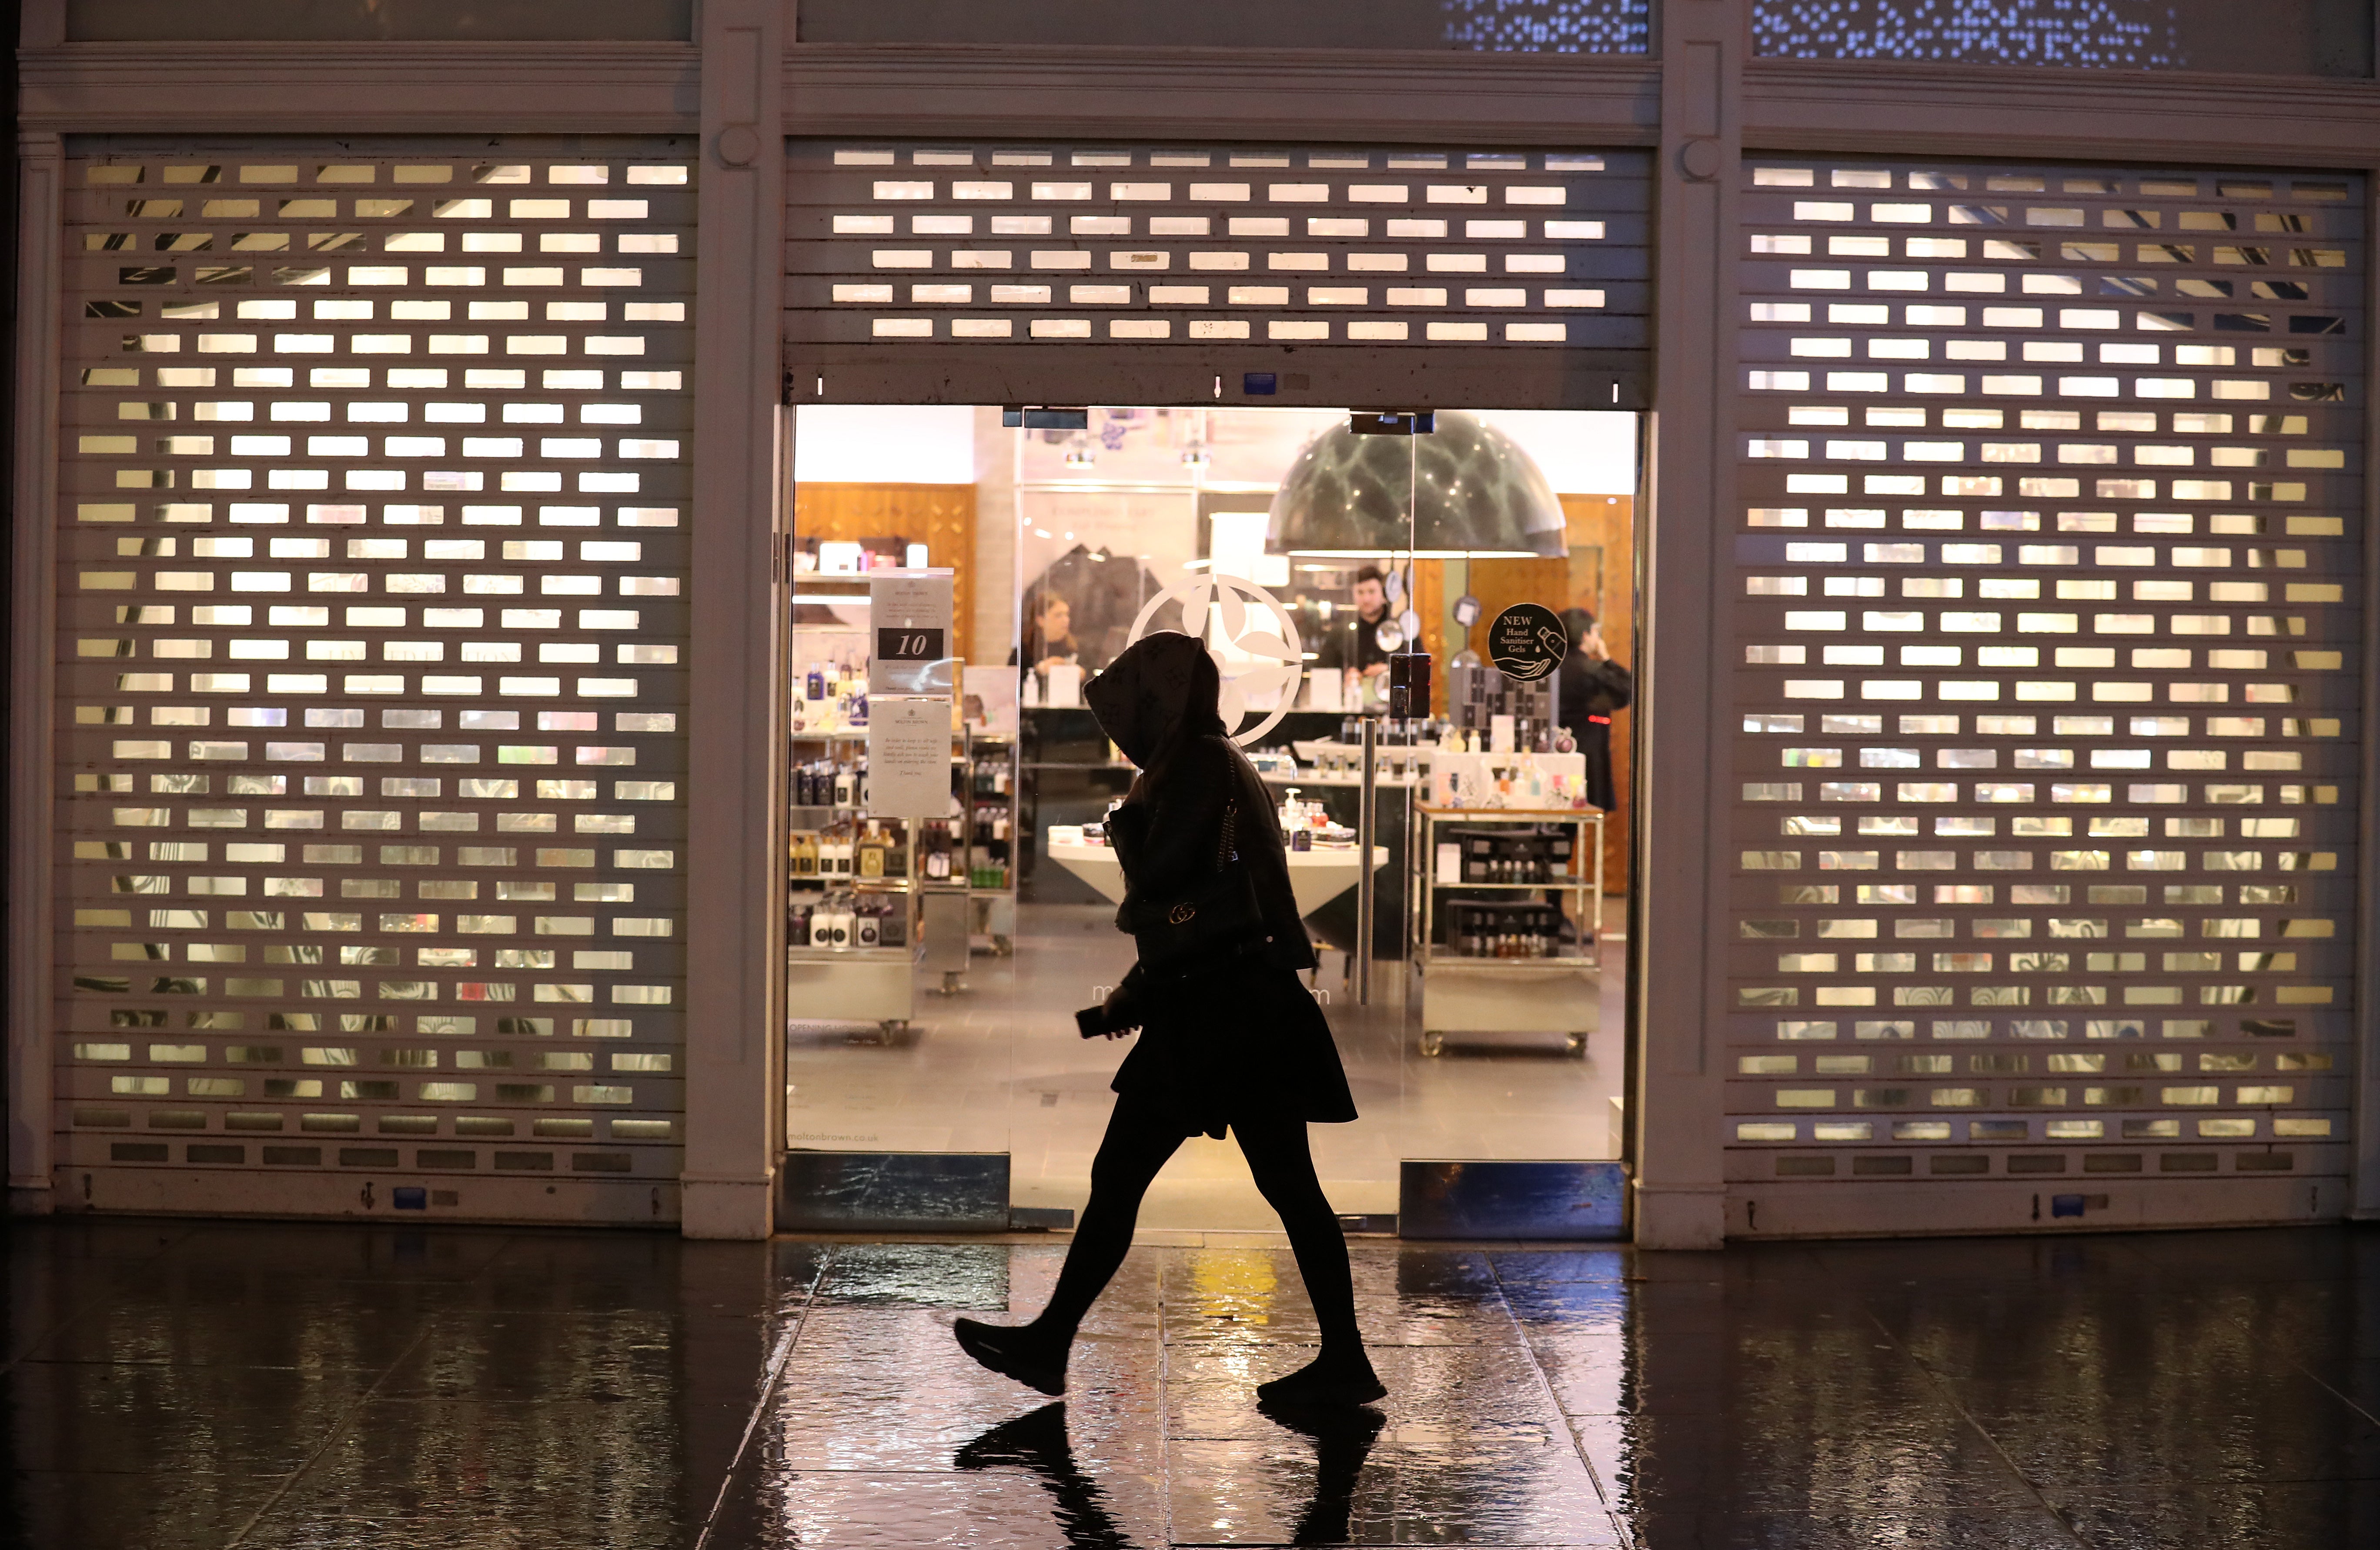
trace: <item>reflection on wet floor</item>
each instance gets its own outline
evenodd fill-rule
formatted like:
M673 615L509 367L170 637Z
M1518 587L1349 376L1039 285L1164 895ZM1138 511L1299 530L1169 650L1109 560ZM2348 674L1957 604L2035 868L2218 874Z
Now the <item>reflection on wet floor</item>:
M1082 1040L1072 1012L1102 994L1131 962L1131 943L1114 929L1112 907L1027 904L1018 910L1015 956L973 958L964 993L945 999L921 982L912 1025L891 1038L852 1023L794 1023L788 1038L788 1144L804 1150L1004 1153L1014 1205L1079 1211L1087 1197L1089 1167L1114 1098L1108 1084L1128 1046ZM1619 1156L1611 1108L1623 1071L1617 1032L1598 1032L1573 1056L1556 1035L1457 1035L1439 1057L1422 1055L1418 1007L1406 1007L1403 965L1378 964L1372 1007L1354 1006L1339 952L1314 975L1363 1120L1315 1128L1311 1138L1321 1181L1340 1213L1386 1216L1399 1210L1402 1159L1605 1158ZM1236 1145L1193 1137L1160 1175L1143 1206L1143 1226L1193 1229L1269 1229L1277 1220L1251 1182ZM1624 901L1609 901L1603 1029L1624 1024L1620 926Z
M1607 1545L2342 1546L2380 1542L2380 1233L2365 1229L1753 1247L1710 1255L1641 1255L1622 1248L1355 1246L1356 1295L1390 1398L1376 1410L1326 1417L1259 1411L1254 1386L1305 1362L1317 1335L1285 1248L1138 1248L1088 1322L1059 1404L969 1364L950 1341L953 1315L1021 1316L1038 1309L1056 1274L1062 1239L689 1244L662 1235L60 1219L10 1225L0 1398L9 1452L0 1544L78 1550L115 1547L720 1546Z

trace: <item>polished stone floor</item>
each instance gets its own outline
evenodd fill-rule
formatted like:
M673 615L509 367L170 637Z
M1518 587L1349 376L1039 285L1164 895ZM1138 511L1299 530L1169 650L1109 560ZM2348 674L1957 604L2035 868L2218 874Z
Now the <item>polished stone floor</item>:
M1390 1397L1372 1414L1284 1423L1252 1409L1250 1387L1303 1361L1313 1324L1286 1252L1256 1238L1136 1250L1078 1345L1068 1401L1055 1407L958 1359L950 1318L1037 1308L1062 1240L688 1244L659 1234L66 1219L7 1225L0 1404L9 1452L0 1544L50 1550L206 1547L599 1550L633 1546L1481 1545L2136 1547L2323 1549L2380 1544L2380 1229L1742 1247L1709 1256L1522 1246L1355 1246L1358 1298Z

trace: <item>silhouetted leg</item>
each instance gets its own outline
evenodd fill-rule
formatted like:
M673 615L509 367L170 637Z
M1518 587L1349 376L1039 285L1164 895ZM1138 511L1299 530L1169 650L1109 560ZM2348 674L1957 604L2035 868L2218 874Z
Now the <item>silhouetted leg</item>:
M1315 1172L1303 1120L1269 1118L1234 1122L1232 1128L1261 1192L1281 1218L1317 1316L1322 1345L1317 1359L1300 1371L1257 1387L1261 1402L1284 1406L1339 1406L1366 1404L1385 1395L1366 1352L1354 1312L1351 1268L1342 1231Z
M1148 1186L1184 1139L1160 1105L1124 1094L1118 1098L1092 1168L1091 1194L1075 1234L1050 1303L1037 1318L1020 1326L991 1326L964 1316L953 1321L953 1331L960 1346L983 1365L1049 1395L1062 1393L1070 1348L1079 1324L1129 1252L1139 1206Z
M1070 1341L1089 1308L1118 1269L1131 1246L1137 1213L1148 1188L1184 1138L1159 1104L1130 1095L1120 1095L1091 1169L1091 1193L1077 1225L1050 1302L1030 1327L1050 1338Z
M1355 1318L1350 1261L1338 1218L1320 1185L1310 1154L1305 1122L1296 1119L1267 1118L1234 1122L1232 1130L1260 1192L1283 1222L1320 1329L1323 1359L1330 1363L1364 1362L1362 1338Z

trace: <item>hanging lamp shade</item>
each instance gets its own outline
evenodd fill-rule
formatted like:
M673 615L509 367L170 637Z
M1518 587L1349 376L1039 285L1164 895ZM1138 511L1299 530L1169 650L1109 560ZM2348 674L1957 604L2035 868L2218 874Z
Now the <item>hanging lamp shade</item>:
M1434 433L1412 437L1353 433L1343 420L1318 434L1299 452L1271 503L1266 546L1269 552L1321 557L1366 558L1411 551L1418 557L1559 557L1567 554L1566 523L1559 500L1535 460L1511 438L1468 413L1439 410ZM1409 490L1417 480L1417 498L1409 502Z

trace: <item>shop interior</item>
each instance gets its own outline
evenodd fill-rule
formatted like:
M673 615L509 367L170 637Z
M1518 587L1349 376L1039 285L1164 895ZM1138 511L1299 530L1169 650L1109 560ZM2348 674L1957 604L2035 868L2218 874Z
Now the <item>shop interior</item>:
M1112 923L1123 883L1099 826L1135 775L1083 706L1082 684L1142 632L1189 627L1205 637L1225 677L1224 714L1274 794L1320 967L1314 975L1364 1118L1312 1132L1321 1179L1342 1215L1389 1220L1403 1159L1599 1160L1620 1156L1627 961L1629 669L1634 665L1636 416L1617 412L1442 410L1415 421L1315 408L821 406L795 414L786 1144L796 1151L1006 1154L1014 1207L1058 1222L1083 1202L1121 1048L1079 1037L1072 1018L1130 967L1133 944ZM1194 1136L1150 1193L1141 1223L1148 1229L1233 1230L1274 1225L1232 1145ZM1370 931L1363 930L1364 733L1373 738ZM1397 690L1425 653L1427 685Z

